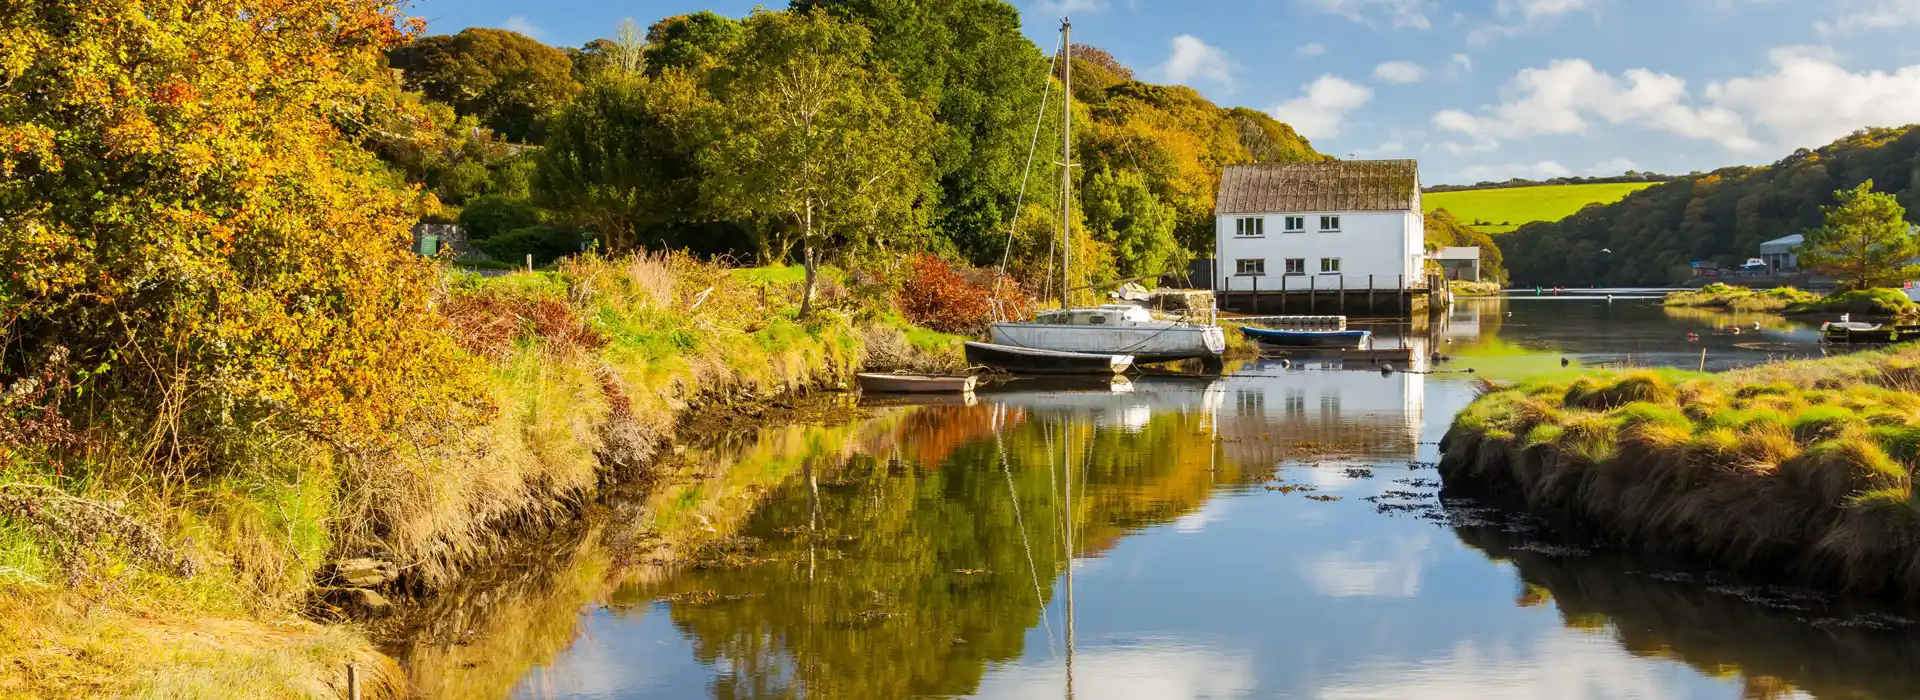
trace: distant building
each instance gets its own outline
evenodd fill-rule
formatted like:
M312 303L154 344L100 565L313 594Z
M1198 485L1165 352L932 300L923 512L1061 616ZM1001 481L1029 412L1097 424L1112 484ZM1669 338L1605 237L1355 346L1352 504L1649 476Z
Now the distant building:
M1433 254L1433 258L1448 280L1481 281L1480 259L1480 249L1476 246L1462 246L1460 247L1444 247Z
M1804 234L1793 234L1761 243L1759 247L1760 257L1768 271L1776 273L1799 271L1797 255L1798 249L1804 242Z
M1424 214L1421 207L1417 160L1358 160L1305 163L1237 165L1224 169L1216 205L1215 285L1221 291L1411 289L1425 286Z

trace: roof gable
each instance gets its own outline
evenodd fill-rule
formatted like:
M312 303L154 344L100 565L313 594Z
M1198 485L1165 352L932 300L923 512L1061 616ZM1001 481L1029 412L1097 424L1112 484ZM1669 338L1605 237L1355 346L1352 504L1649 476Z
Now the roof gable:
M1228 166L1223 173L1216 203L1216 215L1264 213L1312 212L1411 211L1419 209L1418 163L1414 159L1399 160L1364 160L1240 165Z

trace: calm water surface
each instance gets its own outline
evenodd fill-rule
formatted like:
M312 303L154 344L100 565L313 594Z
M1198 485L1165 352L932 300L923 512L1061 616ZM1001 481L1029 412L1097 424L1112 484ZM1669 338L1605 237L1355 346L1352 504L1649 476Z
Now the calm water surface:
M1510 378L1577 365L1670 364L1718 369L1819 353L1813 329L1774 317L1674 312L1620 290L1613 298L1524 297L1463 303L1433 328L1375 327L1381 340L1453 357L1427 374L1342 370L1311 362L1254 361L1219 379L1140 377L1126 385L1004 385L963 403L875 406L861 420L763 430L688 446L668 482L614 504L587 526L449 600L400 652L416 685L433 697L600 698L1641 698L1914 697L1920 693L1920 634L1895 610L1686 569L1588 545L1522 517L1437 498L1436 442L1473 393L1474 375Z

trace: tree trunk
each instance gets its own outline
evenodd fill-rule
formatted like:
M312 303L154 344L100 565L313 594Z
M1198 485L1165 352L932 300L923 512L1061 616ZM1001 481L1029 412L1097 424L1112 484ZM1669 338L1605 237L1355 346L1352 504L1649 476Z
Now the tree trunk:
M805 275L802 302L799 317L802 321L811 317L817 279L818 253L810 242L805 245L803 255Z

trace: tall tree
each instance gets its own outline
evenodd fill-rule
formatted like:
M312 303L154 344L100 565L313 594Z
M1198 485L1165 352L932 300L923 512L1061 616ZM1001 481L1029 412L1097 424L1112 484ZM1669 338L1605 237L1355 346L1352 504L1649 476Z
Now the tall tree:
M705 95L690 77L676 71L655 78L621 75L610 71L551 119L548 140L536 159L535 198L570 219L588 224L610 251L627 251L637 247L648 229L698 219L699 168L693 157L703 140L693 114Z
M1920 241L1904 218L1905 212L1893 194L1873 192L1873 180L1867 180L1855 188L1836 192L1838 204L1826 210L1825 225L1807 232L1798 256L1804 266L1839 278L1844 288L1863 289L1896 285L1920 277L1920 266L1914 262L1920 255Z
M744 22L745 39L723 69L713 71L711 84L723 133L702 152L700 161L708 173L706 195L717 212L763 223L763 232L788 234L801 247L806 273L801 314L811 314L821 256L828 248L886 242L886 232L912 231L924 226L924 214L914 206L927 187L929 163L924 149L932 125L926 109L906 96L895 76L869 59L870 40L866 29L820 11L756 12Z
M655 78L669 70L703 73L737 50L743 36L741 22L707 11L701 12L664 18L650 26L644 40L647 50L643 71Z
M908 97L932 105L938 130L930 147L939 189L931 220L936 233L950 248L980 263L997 262L1017 200L1045 80L1046 55L1022 34L1019 12L1003 0L792 0L795 11L823 10L866 26L873 37L872 54L900 78ZM1051 118L1040 138L1042 164L1058 160L1044 155L1044 144L1058 142L1058 118ZM1037 169L1032 183L1048 183Z
M1178 273L1186 258L1184 250L1174 236L1174 212L1151 192L1144 175L1137 171L1102 170L1089 179L1081 191L1081 207L1094 236L1109 246L1117 274L1124 277Z
M505 29L469 28L456 34L424 37L392 51L389 58L393 66L404 70L407 87L451 105L462 115L473 115L500 134L517 141L539 142L541 119L569 99L579 89L573 78L572 62L566 52Z

